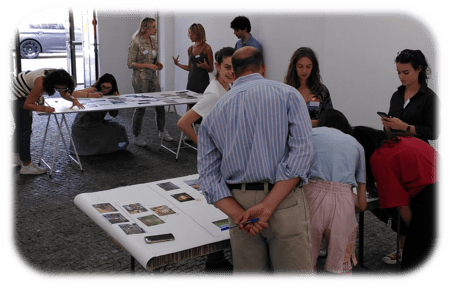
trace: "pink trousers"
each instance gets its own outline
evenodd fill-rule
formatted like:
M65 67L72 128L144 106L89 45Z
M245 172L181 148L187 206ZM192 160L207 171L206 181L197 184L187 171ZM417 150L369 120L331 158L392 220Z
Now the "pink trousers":
M355 207L353 195L350 185L327 181L319 180L309 180L309 184L304 187L310 212L310 219L313 263L316 263L318 256L322 239L325 238L327 242L328 250L325 268L328 271L335 273L349 273L353 266L357 264L355 255L357 224L355 213Z

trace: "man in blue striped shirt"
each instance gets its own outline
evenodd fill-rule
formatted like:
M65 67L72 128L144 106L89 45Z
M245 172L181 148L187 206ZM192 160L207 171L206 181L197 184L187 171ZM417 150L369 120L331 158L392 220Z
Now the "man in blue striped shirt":
M239 229L231 229L230 234L233 256L234 271L266 271L272 269L276 271L312 271L311 244L308 206L301 186L306 185L313 151L311 139L311 123L305 102L299 92L294 88L278 82L267 80L263 77L265 69L262 53L254 47L243 47L235 52L232 58L233 69L237 79L229 92L223 96L203 121L198 134L198 169L200 177L200 185L208 203L213 204L229 216L230 224L239 223ZM257 222L245 225L241 224L255 218L260 218Z

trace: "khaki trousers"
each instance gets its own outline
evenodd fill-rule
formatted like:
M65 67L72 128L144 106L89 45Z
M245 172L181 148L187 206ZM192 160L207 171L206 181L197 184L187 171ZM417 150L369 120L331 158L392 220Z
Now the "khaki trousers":
M230 234L233 258L234 272L263 272L272 270L276 272L300 272L309 273L313 271L313 263L311 253L311 231L309 223L309 210L303 189L297 188L292 191L280 204L274 212L269 220L269 227L263 230L257 235L252 238L239 229L230 229ZM245 190L245 184L243 184L241 189L233 189L232 194L236 201L246 210L251 207L261 202L269 192L268 185L265 185L265 191ZM230 225L234 224L234 220L230 218Z

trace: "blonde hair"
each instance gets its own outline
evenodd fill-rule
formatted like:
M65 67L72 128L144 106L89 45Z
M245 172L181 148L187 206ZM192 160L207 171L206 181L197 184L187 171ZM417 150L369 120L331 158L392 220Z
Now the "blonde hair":
M138 30L134 33L133 38L138 35L140 35L140 36L145 33L146 30L149 29L151 24L156 21L155 19L150 17L145 17L147 18L142 19L139 26Z
M206 42L206 35L204 27L199 23L193 23L189 28L189 30L199 38L199 42L204 43Z

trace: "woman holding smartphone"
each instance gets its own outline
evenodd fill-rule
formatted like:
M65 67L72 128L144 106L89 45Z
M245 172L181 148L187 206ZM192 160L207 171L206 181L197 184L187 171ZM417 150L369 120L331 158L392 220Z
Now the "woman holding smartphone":
M317 59L316 55L312 49L307 47L301 47L295 51L291 58L285 78L284 83L294 87L298 90L303 97L307 105L313 127L317 126L318 119L321 113L326 109L333 108L330 93L326 86L321 82L321 78L318 59Z

